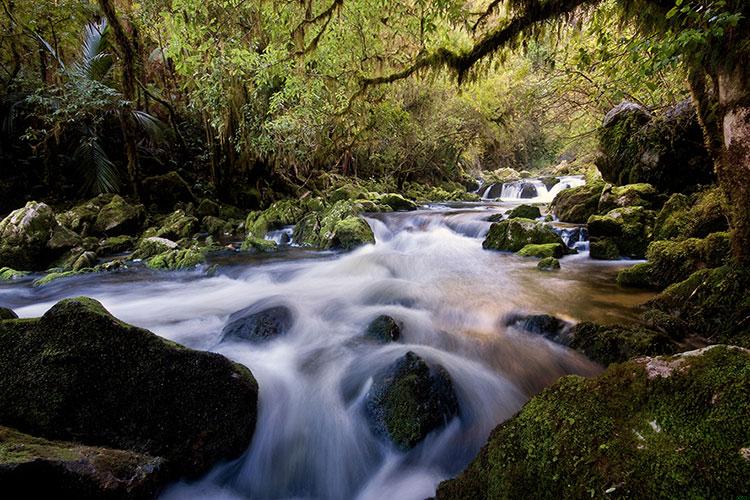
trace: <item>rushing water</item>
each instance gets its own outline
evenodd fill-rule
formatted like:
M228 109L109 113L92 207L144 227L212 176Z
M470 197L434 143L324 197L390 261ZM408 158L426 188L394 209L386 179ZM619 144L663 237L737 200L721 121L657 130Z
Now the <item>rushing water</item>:
M22 316L38 316L63 297L86 295L98 299L117 317L193 348L216 351L250 367L260 385L259 417L252 445L242 457L230 463L221 464L200 481L173 485L164 493L164 498L230 498L421 499L433 495L438 482L459 472L478 451L495 425L514 414L529 397L566 373L595 374L600 368L575 352L534 335L503 326L502 318L510 312L549 313L573 321L627 322L633 320L634 306L647 296L623 291L613 285L614 274L627 263L590 261L585 252L562 259L562 271L547 274L536 270L536 260L481 249L482 238L489 228L488 215L508 209L508 203L435 205L415 212L371 215L368 219L377 241L345 255L290 248L268 256L219 255L213 258L219 269L210 277L203 272L161 273L138 267L114 274L86 275L32 289L28 281L0 286L0 304L11 306ZM409 452L401 452L373 434L363 415L363 401L373 374L411 350L429 362L441 364L450 374L460 405L460 415ZM220 341L221 329L231 313L260 301L290 306L296 319L290 333L264 344ZM369 320L386 313L403 323L402 338L396 343L381 345L363 341L362 334ZM268 238L284 238L279 231Z
M487 200L497 200L509 202L514 202L520 199L527 203L550 203L559 192L565 189L580 186L585 184L584 176L578 175L557 177L559 182L549 188L539 179L526 179L509 182L501 184L491 184L487 187L479 186L482 193L482 199Z

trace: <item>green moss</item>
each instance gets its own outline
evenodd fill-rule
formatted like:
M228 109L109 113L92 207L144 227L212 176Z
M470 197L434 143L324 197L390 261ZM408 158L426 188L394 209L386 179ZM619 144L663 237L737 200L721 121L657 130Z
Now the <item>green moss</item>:
M33 282L33 286L37 287L45 285L53 281L79 275L91 273L95 272L95 268L82 268L84 269L59 272L54 272L46 274L44 277L38 279Z
M178 249L178 244L168 239L153 236L144 238L140 241L136 250L132 255L132 259L146 259L171 250Z
M639 263L632 266L619 272L616 280L618 285L622 287L641 288L649 288L653 287L651 277L652 265L649 263Z
M568 253L566 246L559 243L548 243L546 244L533 244L525 245L522 249L518 251L518 255L526 257L549 258L549 257L560 258Z
M374 319L368 326L365 332L365 337L372 340L382 343L386 343L395 341L399 339L401 334L401 329L399 325L391 316L381 315Z
M336 223L334 228L332 237L330 238L328 247L348 250L364 244L375 243L375 239L372 231L368 224L362 219L358 217L349 217Z
M616 260L620 259L620 252L616 244L611 239L605 238L591 238L589 245L590 257L594 259L607 260Z
M97 216L94 226L94 230L98 233L122 235L120 234L134 234L140 230L143 223L145 212L142 205L132 205L128 203L120 196L114 195L109 203L102 207Z
M396 211L409 210L414 210L418 208L417 204L411 201L406 199L402 196L398 194L394 193L387 193L378 197L377 201L383 204L388 206L392 209Z
M134 238L126 235L119 236L111 237L105 239L100 243L98 251L100 255L109 255L124 252L133 248L134 242Z
M565 245L559 235L552 230L548 225L528 219L509 219L498 222L492 224L488 233L483 243L483 248L487 249L516 252L520 250L525 246L531 244L542 244L553 243Z
M527 205L523 204L525 205L520 205L507 212L507 218L517 218L536 219L541 217L541 212L538 206Z
M614 209L603 216L593 216L589 218L587 225L592 245L596 242L605 239L609 242L606 247L602 246L591 252L592 258L605 258L600 256L610 257L615 254L610 247L614 245L617 249L617 254L632 258L644 258L646 250L653 236L653 228L654 212L639 206ZM606 250L604 253L599 250Z
M561 268L559 260L553 257L547 257L542 259L538 262L537 267L540 271L551 271L558 270Z
M266 240L263 238L258 238L249 236L243 241L241 249L244 251L248 251L252 250L258 252L268 252L273 251L277 249L277 244L273 241Z
M719 188L713 188L688 196L681 194L675 194L671 196L657 216L654 229L654 236L656 240L669 239L682 239L694 237L703 238L714 232L726 231L728 227L728 211L724 197Z
M381 206L368 200L360 201L343 200L338 202L322 211L311 212L304 216L297 224L294 229L294 240L298 244L320 248L338 248L349 249L361 244L374 242L374 237L368 224L358 216L365 211L379 211Z
M571 347L581 352L590 358L606 366L611 363L626 361L636 356L667 354L675 352L676 348L674 339L664 333L641 327L631 327L600 325L588 322L584 322L576 325L571 332Z
M750 408L750 357L746 352L725 347L716 347L694 355L669 358L645 358L614 366L592 380L570 375L530 400L516 416L496 428L479 455L458 478L441 484L436 495L438 499L564 498L696 498L717 497L732 498L746 494L750 478L750 462L743 455L750 442L750 430L746 424Z
M8 267L2 267L0 270L0 281L5 281L14 280L20 278L29 274L28 272L24 271L19 271L12 269Z
M282 200L274 203L267 209L261 212L252 212L247 216L245 224L247 235L258 238L264 238L267 233L272 230L279 229L284 226L296 224L304 215L305 211L298 200Z
M606 186L602 193L599 201L598 210L601 213L605 213L615 208L633 206L642 206L646 208L653 208L658 204L659 195L657 191L651 184L642 183L636 184L629 184L622 186Z
M179 249L169 250L152 257L145 261L146 266L153 269L166 270L183 270L192 269L205 262L205 255L201 250L192 249Z
M155 233L147 235L176 241L178 240L191 238L199 229L199 223L197 218L187 214L182 210L176 210L163 219L160 226L156 229Z

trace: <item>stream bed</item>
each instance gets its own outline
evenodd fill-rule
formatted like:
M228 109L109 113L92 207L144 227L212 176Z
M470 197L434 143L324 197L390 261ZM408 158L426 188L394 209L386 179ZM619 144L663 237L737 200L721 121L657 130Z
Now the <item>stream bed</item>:
M377 242L348 253L321 252L286 246L271 254L221 253L210 257L211 274L204 269L172 273L152 271L138 264L118 273L84 275L32 288L30 278L0 286L0 303L14 309L22 317L39 316L61 298L85 295L97 299L116 317L192 348L215 351L249 367L260 384L259 414L253 442L242 458L219 465L199 481L174 484L163 493L164 498L219 498L422 499L434 494L437 483L460 472L481 448L492 428L518 411L527 399L565 374L595 375L602 368L576 352L505 324L502 319L511 313L550 314L574 322L626 323L636 321L636 306L652 295L619 289L613 281L618 271L633 261L593 262L585 251L561 259L562 270L549 273L538 271L536 259L481 249L489 224L486 217L514 206L521 201L434 204L417 211L368 215ZM410 351L447 370L459 402L459 415L409 451L402 451L372 432L362 407L373 375ZM288 306L295 319L288 334L262 344L222 340L221 331L231 313L258 303ZM376 344L362 338L369 321L385 313L402 324L402 336L396 343Z

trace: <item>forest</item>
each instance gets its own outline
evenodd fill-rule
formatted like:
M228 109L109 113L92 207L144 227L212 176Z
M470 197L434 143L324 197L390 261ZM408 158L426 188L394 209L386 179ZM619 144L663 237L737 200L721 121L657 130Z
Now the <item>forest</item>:
M10 497L163 498L455 499L625 497L740 497L750 494L750 62L750 2L736 0L0 0L0 486Z

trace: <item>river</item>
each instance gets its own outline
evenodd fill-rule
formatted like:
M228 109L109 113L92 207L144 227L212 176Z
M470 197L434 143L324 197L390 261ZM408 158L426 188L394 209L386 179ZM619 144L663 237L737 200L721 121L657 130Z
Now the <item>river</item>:
M613 283L617 271L633 262L593 262L585 252L563 258L560 272L537 271L535 259L481 249L482 239L489 227L486 217L518 204L519 200L431 205L415 212L373 214L367 218L377 242L348 253L320 252L287 246L269 255L223 253L210 257L214 271L158 272L136 265L123 272L80 276L36 288L28 280L0 285L0 303L13 308L22 317L39 316L61 298L82 295L94 297L118 318L190 347L218 352L249 367L260 385L259 416L252 445L240 459L220 465L198 482L173 484L163 495L167 499L218 498L422 499L433 495L438 482L459 473L479 450L492 428L518 411L527 399L565 374L593 375L602 368L575 352L530 333L504 326L503 318L512 312L552 314L570 321L590 320L608 323L634 322L637 305L650 295L620 289ZM442 365L451 376L461 414L410 451L404 453L372 433L364 417L363 400L374 374L411 350L429 362ZM286 335L263 344L221 340L221 331L230 313L259 302L288 306L294 313L294 324ZM403 326L400 341L383 345L365 341L361 336L370 320L383 313L396 318Z

